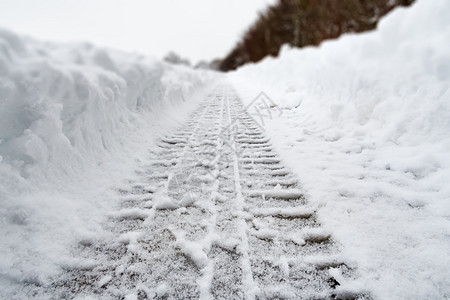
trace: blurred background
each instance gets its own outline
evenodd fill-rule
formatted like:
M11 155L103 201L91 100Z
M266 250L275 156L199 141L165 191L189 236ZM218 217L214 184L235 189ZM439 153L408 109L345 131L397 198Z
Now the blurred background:
M268 55L277 56L282 45L287 44L297 47L317 45L323 40L337 37L346 32L359 32L374 29L379 19L397 6L410 4L415 0L376 0L370 1L348 0L218 0L214 1L202 0L181 1L105 0L90 1L86 0L44 0L40 1L26 0L7 1L0 0L0 27L11 29L18 33L30 35L34 37L56 41L86 41L98 45L155 56L176 64L186 64L204 68L212 68L224 71L232 70L248 62L256 62Z

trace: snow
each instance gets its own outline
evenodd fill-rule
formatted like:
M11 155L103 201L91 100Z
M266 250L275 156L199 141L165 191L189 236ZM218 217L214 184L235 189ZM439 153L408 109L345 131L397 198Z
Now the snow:
M150 211L133 209L113 213L123 199L117 197L117 187L128 186L125 181L136 177L135 170L146 163L147 150L154 140L179 124L195 107L195 102L203 99L203 89L217 76L213 73L169 65L154 59L140 55L99 48L89 44L60 44L38 41L20 36L7 30L0 30L0 237L0 298L10 298L19 291L18 286L24 283L43 284L59 273L63 266L84 264L71 258L70 248L77 240L86 243L105 236L100 223L110 217L129 219L148 218ZM125 236L132 249L138 236ZM108 278L104 278L99 284L105 284Z
M204 268L208 262L208 258L206 253L204 250L204 246L202 243L194 242L190 241L185 238L184 233L180 233L175 230L171 230L175 237L176 237L176 241L177 245L183 253L189 257L198 267L200 269Z
M335 239L342 244L345 257L356 263L360 277L354 284L370 291L376 299L443 299L450 296L450 255L450 191L448 181L450 177L450 62L450 3L445 0L428 1L420 0L410 8L398 8L383 20L375 32L347 35L337 40L325 42L319 47L296 49L283 48L280 58L268 58L260 63L246 66L230 74L229 78L250 110L255 96L263 90L282 111L281 117L273 107L272 118L265 117L264 129L286 164L298 175L312 205L317 206L320 220ZM261 211L256 213L270 214L278 212Z
M103 277L99 280L98 285L99 287L103 287L109 282L112 280L112 276L111 275L107 275Z
M298 208L270 208L258 209L254 209L250 212L255 216L280 216L288 218L290 217L305 218L309 217L314 214L314 210L310 208L306 208L300 207Z
M276 188L272 190L257 190L249 192L250 197L251 196L261 196L264 198L275 198L275 197L279 199L294 199L303 197L303 191L299 190L291 189L293 190L286 190L276 189ZM277 169L277 171L271 172L271 174L275 174L276 175L280 174Z
M206 96L204 87L212 87L219 76L215 73L173 66L145 56L98 48L89 44L59 44L37 41L0 29L0 237L0 299L24 298L23 285L46 286L65 269L92 270L104 261L90 258L72 257L74 245L104 244L113 250L125 246L127 254L155 258L142 246L157 238L161 248L171 246L164 236L151 235L155 225L167 226L178 250L192 261L200 272L197 280L201 298L210 299L214 276L214 263L208 255L214 246L237 251L245 294L251 298L261 293L252 269L249 236L303 244L333 239L340 244L341 252L321 257L313 253L304 256L272 258L286 277L294 266L311 265L325 269L341 283L336 292L342 297L355 295L355 291L366 291L376 299L444 299L450 297L450 203L450 155L450 28L450 4L447 0L419 1L411 8L399 8L382 21L376 32L345 36L317 47L299 50L284 48L279 58L269 58L260 63L244 67L228 75L251 113L254 96L264 91L278 107L272 107L273 113L255 118L281 156L270 153L266 138L239 137L228 145L201 137L189 140L165 134L178 127ZM230 174L218 170L220 157L197 162L208 171L194 178L212 189L210 196L183 184L190 179L189 170L180 168L170 174L167 170L180 163L187 153L208 146L203 155L231 150ZM207 98L217 100L207 122L197 122L194 129L215 125L219 129L233 123L230 102L236 96L223 87L217 95ZM282 234L272 226L275 218L291 220L310 218L317 214L322 227L314 228L291 228ZM141 286L120 291L125 299L138 299L137 288L154 297L171 296L172 286L157 282L152 288ZM95 281L98 288L108 287L121 273L146 266L142 264L127 265L125 259ZM149 149L156 147L157 141L170 146L190 144L181 151L161 160L149 159ZM261 189L260 182L249 182L254 188L247 191L245 178L259 171L254 166L264 164L274 189ZM263 145L244 159L236 150L239 143ZM227 224L220 214L227 214L234 219L231 232L215 230L218 224ZM270 295L294 296L282 286L268 286L266 292ZM115 236L105 228L113 220L120 220L124 228ZM340 265L356 266L356 279L343 276ZM306 191L306 205L291 207L275 207L274 203L302 202ZM246 204L247 197L257 198L273 207ZM199 227L206 232L199 240L191 241L192 236ZM287 190L285 186L297 183L291 172L300 179L302 186ZM140 208L121 205L133 201L145 203ZM130 223L140 221L144 227L126 227ZM220 187L221 181L229 180L231 187ZM201 119L208 113L207 105L204 111L196 116ZM155 274L164 267L155 264ZM234 192L232 199L223 192ZM277 166L280 161L289 168Z
M129 209L123 209L117 212L115 212L111 213L111 216L118 219L145 219L150 216L150 211L137 208L131 208Z
M170 198L168 195L162 194L158 194L157 199L154 205L154 208L157 209L161 210L168 209L175 209L183 207L188 207L194 205L196 201L197 197L195 194L196 193L188 192L182 196L181 200L178 201L175 199Z

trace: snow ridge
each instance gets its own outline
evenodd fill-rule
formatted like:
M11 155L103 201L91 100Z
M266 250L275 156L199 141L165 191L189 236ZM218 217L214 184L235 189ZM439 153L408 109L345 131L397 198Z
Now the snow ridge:
M169 65L141 55L98 48L89 44L58 44L37 41L0 29L0 236L0 298L8 299L24 284L31 282L44 285L64 267L74 263L67 248L78 239L88 241L104 234L98 224L108 218L133 221L147 218L147 211L134 210L109 213L117 205L116 197L111 188L132 174L140 159L147 155L146 150L157 136L164 133L189 114L195 106L197 94L202 95L202 87L216 76L211 73L192 70L188 68Z

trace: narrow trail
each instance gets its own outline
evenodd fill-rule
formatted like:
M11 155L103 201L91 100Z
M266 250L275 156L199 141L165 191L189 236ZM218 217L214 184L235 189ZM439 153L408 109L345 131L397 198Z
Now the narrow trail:
M150 161L138 171L141 182L135 182L127 189L120 190L122 207L114 215L106 226L111 233L111 239L96 243L81 242L76 254L86 259L85 268L71 269L52 286L51 294L57 299L92 296L103 299L368 299L369 296L338 289L340 278L350 279L353 272L340 257L338 246L316 220L315 209L308 204L295 176L283 165L260 128L246 112L243 105L231 87L222 85L205 99L186 124L170 135L160 140L156 147L150 151Z

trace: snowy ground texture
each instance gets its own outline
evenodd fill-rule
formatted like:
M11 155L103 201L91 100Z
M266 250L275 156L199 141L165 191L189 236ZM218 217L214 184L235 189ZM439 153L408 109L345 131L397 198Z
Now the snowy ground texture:
M344 246L344 251L358 266L363 275L362 282L379 299L448 299L450 295L450 54L450 4L447 0L419 1L411 9L398 9L381 22L378 30L373 33L346 36L336 41L327 42L318 48L310 48L303 50L285 49L279 59L267 59L261 63L242 68L229 76L241 95L249 104L259 91L265 91L282 109L281 117L274 111L272 120L266 119L266 131L286 164L292 167L299 177L312 203L320 206L319 219Z
M419 0L412 8L396 10L383 21L376 32L349 36L304 50L284 49L280 57L242 68L226 76L169 65L142 56L97 48L91 45L62 45L35 41L4 30L0 32L0 299L80 297L141 299L150 298L254 298L326 298L332 295L381 299L448 299L450 295L450 154L450 20L450 3L446 0ZM224 87L211 91L217 79L230 81ZM263 90L271 99L253 99Z
M357 274L342 256L338 245L316 220L315 207L309 205L292 172L282 164L258 126L246 112L240 100L229 86L222 86L212 92L185 123L162 138L150 150L148 160L143 161L135 176L117 191L121 205L103 225L108 236L84 237L73 251L80 264L65 266L65 271L49 285L31 284L24 287L27 294L36 293L39 297L70 298L94 297L104 299L243 299L328 299L332 297L338 299L370 299L370 294L351 285Z
M128 175L133 174L141 158L147 157L147 151L155 138L174 126L195 108L196 99L203 100L202 88L213 79L214 75L179 67L174 67L155 60L132 54L100 49L88 44L66 45L38 42L1 29L0 34L0 270L0 298L9 300L23 283L47 284L50 277L60 274L61 266L79 264L72 259L71 246L87 235L100 236L104 234L99 226L117 203L115 189Z

